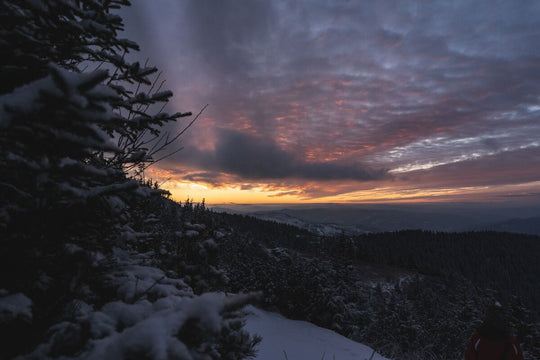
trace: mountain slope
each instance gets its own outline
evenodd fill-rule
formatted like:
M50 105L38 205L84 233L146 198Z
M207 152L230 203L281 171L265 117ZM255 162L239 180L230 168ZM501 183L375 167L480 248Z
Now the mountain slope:
M245 328L252 334L258 334L262 336L262 340L258 347L257 360L271 360L284 359L297 360L326 359L349 360L382 360L386 359L367 346L351 340L330 330L316 326L308 322L288 319L276 313L261 310L252 306L246 308L249 312Z
M247 216L219 213L214 213L212 217L215 225L227 230L219 241L218 267L225 271L228 280L225 291L234 293L264 290L262 308L279 312L288 318L305 320L370 346L389 358L432 359L448 359L461 357L468 340L483 317L483 311L497 300L506 306L513 330L530 358L540 358L540 349L534 341L540 333L540 326L534 304L538 296L538 268L535 256L540 253L540 237L529 235L488 232L441 233L421 231L407 231L373 234L351 237L342 234L336 237L318 236L305 230L289 225L265 221Z

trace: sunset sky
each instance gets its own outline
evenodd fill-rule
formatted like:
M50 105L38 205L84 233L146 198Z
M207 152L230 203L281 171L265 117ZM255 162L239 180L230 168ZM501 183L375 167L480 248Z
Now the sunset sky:
M135 56L160 68L175 96L167 111L199 111L206 103L210 105L182 139L183 150L157 165L147 174L172 192L176 200L205 198L208 203L372 202L389 201L499 201L540 202L540 0L371 1L222 1L132 0L133 6L122 11L127 31L123 35L140 44L141 52Z

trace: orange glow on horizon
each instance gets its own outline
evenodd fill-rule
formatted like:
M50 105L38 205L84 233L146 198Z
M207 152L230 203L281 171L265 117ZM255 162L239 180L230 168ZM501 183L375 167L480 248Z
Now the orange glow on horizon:
M527 201L539 201L540 181L536 181L516 184L508 184L476 186L451 186L442 182L433 182L429 184L420 184L414 178L408 181L396 179L381 181L364 182L350 181L306 181L289 179L249 182L224 174L216 174L217 178L185 179L186 175L194 174L193 170L181 169L166 169L155 167L147 172L146 177L157 181L161 188L171 192L173 200L182 202L189 198L198 203L204 199L207 204L224 204L229 203L250 204L350 203L451 202L455 201L466 202L490 202L520 200Z
M256 186L250 189L243 189L241 185L229 185L221 187L213 187L197 183L174 181L168 183L163 187L171 192L173 200L182 202L189 198L198 203L204 199L207 204L224 204L228 203L245 204L273 204L328 203L391 203L406 202L410 203L431 202L476 201L480 202L489 201L507 201L506 196L519 196L525 194L535 187L536 191L540 188L540 182L524 184L494 186L423 189L385 187L354 191L334 195L309 197L307 194L303 194L301 188L293 188L280 190Z
M177 181L172 182L170 181L162 187L171 192L173 201L184 201L188 198L192 199L196 202L201 202L204 198L206 203L211 204L236 203L256 204L263 203L294 203L305 202L298 199L298 197L290 195L276 196L281 191L271 191L265 190L259 187L255 187L251 189L242 189L240 185L231 185L223 187L209 187L202 184Z

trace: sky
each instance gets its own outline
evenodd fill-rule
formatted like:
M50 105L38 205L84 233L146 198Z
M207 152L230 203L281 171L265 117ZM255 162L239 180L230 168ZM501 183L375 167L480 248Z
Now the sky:
M490 201L540 202L540 0L439 0L421 1L399 0L364 1L314 0L267 1L133 0L130 8L122 9L126 31L121 35L139 43L142 51L135 56L161 68L166 87L176 94L166 110L198 112L208 104L193 126L180 138L183 150L151 167L145 175L159 181L177 200L205 198L208 203L236 203ZM191 117L168 129L173 133L187 124Z

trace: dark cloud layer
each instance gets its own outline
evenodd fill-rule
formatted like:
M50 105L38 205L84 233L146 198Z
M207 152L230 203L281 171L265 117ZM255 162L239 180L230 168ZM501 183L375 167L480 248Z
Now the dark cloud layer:
M322 162L308 162L279 148L272 139L242 133L238 131L222 129L218 133L217 142L214 150L201 151L194 148L188 149L181 155L185 162L193 166L201 166L207 169L225 173L233 174L243 179L259 180L264 179L283 179L292 178L318 180L330 180L341 179L363 181L386 178L387 170L373 170L359 164L350 164L336 161ZM197 180L197 174L189 176L189 180ZM204 174L204 178L209 178L208 174Z
M176 158L177 166L188 165L207 177L229 175L236 179L281 179L298 178L316 181L385 180L384 172L366 169L387 169L396 176L395 182L419 171L430 176L417 178L420 188L424 178L444 177L446 168L452 168L452 179L456 185L485 183L474 170L485 164L486 173L503 182L510 168L516 175L510 182L540 181L540 169L536 160L540 151L540 46L540 2L497 0L416 1L388 0L373 2L327 1L174 1L137 2L127 15L128 35L132 34L169 75L169 85L176 94L175 107L195 110L209 102L210 107L185 141L186 151ZM517 162L505 161L518 153L526 155Z

